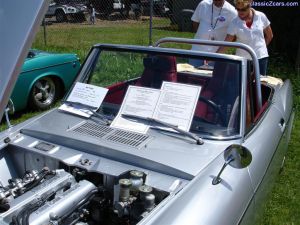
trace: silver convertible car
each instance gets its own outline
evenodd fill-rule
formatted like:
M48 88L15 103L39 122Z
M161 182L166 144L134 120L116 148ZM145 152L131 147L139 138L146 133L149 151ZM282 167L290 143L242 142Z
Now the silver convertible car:
M0 182L0 224L60 225L129 224L163 224L197 224L212 225L253 224L261 212L261 207L272 185L273 179L283 166L293 120L292 86L289 80L283 81L276 78L259 76L258 61L252 49L243 44L212 41L198 41L186 39L166 38L158 41L154 47L101 44L94 45L81 68L76 80L60 107L28 120L0 133ZM229 46L243 49L252 56L252 62L236 56L161 47L167 42ZM12 83L8 82L1 96L7 104ZM32 12L45 9L44 2L32 8L24 7ZM194 62L208 60L210 65L195 67ZM9 70L12 74L5 80L13 80L18 71ZM22 41L16 48L29 49ZM24 53L14 55L20 60L25 57ZM37 23L32 22L27 29L34 29ZM39 14L31 13L38 18Z

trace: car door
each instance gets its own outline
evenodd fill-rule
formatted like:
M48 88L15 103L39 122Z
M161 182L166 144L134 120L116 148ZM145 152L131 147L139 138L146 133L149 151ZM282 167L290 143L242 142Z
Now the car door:
M255 210L256 208L255 218L256 222L261 216L263 207L267 197L273 187L274 179L279 172L286 152L289 136L291 124L289 118L292 102L287 100L291 97L291 93L287 94L282 93L284 88L277 87L273 89L275 95L266 103L270 106L266 108L260 119L255 122L247 135L245 139L244 146L251 150L253 160L249 167L249 171L252 181L254 192ZM283 109L290 109L284 112ZM287 127L287 121L290 122ZM255 105L254 103L249 105Z

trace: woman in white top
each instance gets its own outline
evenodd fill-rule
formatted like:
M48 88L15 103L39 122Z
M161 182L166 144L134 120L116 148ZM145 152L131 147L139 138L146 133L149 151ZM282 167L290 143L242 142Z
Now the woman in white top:
M270 26L270 22L264 13L254 10L251 6L252 0L235 0L235 4L238 15L231 23L228 28L226 37L224 41L235 41L243 43L248 45L253 48L259 60L260 74L265 76L267 72L268 56L269 57L268 53L267 46L271 41L273 37L272 30ZM237 49L236 55L251 59L249 54L243 50ZM220 46L218 52L224 52L226 48Z

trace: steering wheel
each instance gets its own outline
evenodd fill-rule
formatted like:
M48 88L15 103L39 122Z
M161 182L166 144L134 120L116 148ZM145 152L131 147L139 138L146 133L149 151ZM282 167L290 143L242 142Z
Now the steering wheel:
M217 104L213 101L202 96L199 96L198 102L199 101L200 101L206 104L212 108L216 115L219 115L218 120L220 120L220 124L223 126L226 126L225 118L222 112ZM207 121L206 119L202 118L201 119L207 122L211 123L211 121ZM217 122L213 123L216 124L217 124ZM200 117L195 117L198 118Z

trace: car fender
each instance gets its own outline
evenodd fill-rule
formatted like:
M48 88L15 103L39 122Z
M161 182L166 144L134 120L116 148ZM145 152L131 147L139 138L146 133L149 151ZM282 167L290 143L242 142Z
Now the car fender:
M255 193L255 210L256 210L254 223L258 223L261 218L265 202L274 184L276 176L279 173L283 163L287 148L291 130L291 126L293 118L292 101L291 85L289 81L280 86L275 87L275 94L272 103L261 119L249 134L246 139L244 145L250 149L253 149L251 151L254 162L249 166L249 170Z
M139 224L152 224L159 225L171 224L208 225L206 224L214 225L231 225L240 223L247 224L247 222L243 221L248 210L252 210L252 215L254 210L250 205L253 199L253 190L249 174L247 168L241 169L236 169L230 166L226 167L221 176L223 180L220 184L214 185L212 184L212 180L219 172L224 162L223 154L221 154L203 170L185 187L168 202L164 205L154 210L155 212ZM251 217L246 217L249 219L248 224L251 224Z
M59 10L63 10L64 13L67 14L67 11L65 6L58 6L55 11L55 13Z
M31 89L32 89L35 82L40 79L44 77L51 77L55 79L58 79L64 86L63 90L65 90L65 83L63 79L62 80L62 75L53 71L49 71L49 72L41 74L34 79L31 83L29 87L28 95L30 93Z
M14 103L16 111L24 109L27 107L30 93L35 82L39 79L43 77L51 76L57 78L62 81L63 86L64 84L64 90L65 88L65 84L60 74L58 74L53 71L47 71L49 72L39 74L39 75L30 74L30 72L26 73L27 72L19 74L25 78L25 76L36 76L32 79L25 79L19 78L17 82L14 90L12 94L12 99ZM18 97L22 95L22 98Z
M43 72L35 77L29 87L31 91L32 88L34 83L39 79L43 77L50 76L57 78L61 81L64 86L62 91L66 91L72 84L75 79L77 74L80 67L80 65L79 61L67 61L69 62L64 62L60 64L52 65L45 68L40 68L39 71L43 70L47 70ZM65 69L58 67L61 66L65 66L69 67L70 65L75 71L71 75L70 71L68 76L63 75L64 71L59 71ZM29 90L28 95L30 92Z
M21 110L27 107L28 99L31 90L34 83L39 79L46 76L54 76L58 78L62 81L63 86L63 91L65 91L70 87L76 76L80 67L80 63L76 55L72 54L51 54L42 52L37 54L34 58L27 59L22 68L22 72L20 73L14 89L12 93L11 97L15 105L16 111ZM66 76L63 74L69 74ZM22 98L18 97L22 95ZM37 69L37 65L39 66Z

